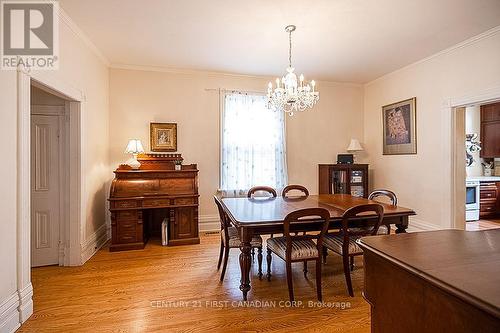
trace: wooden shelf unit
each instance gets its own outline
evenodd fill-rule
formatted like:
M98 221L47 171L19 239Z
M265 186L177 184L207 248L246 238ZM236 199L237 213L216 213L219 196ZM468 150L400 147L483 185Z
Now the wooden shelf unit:
M318 164L319 174L319 194L350 194L356 196L367 198L368 194L368 164Z

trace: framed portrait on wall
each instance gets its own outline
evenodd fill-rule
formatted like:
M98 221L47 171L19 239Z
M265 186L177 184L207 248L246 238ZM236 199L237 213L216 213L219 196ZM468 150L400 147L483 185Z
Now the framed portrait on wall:
M177 123L150 123L150 147L151 151L156 152L173 152L177 151Z
M383 131L383 155L390 155L417 154L416 121L416 97L387 105L382 107Z

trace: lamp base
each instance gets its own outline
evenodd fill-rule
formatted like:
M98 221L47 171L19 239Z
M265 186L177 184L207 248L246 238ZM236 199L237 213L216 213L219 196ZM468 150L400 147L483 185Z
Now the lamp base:
M128 160L126 164L132 168L132 169L136 170L140 168L141 164L137 159L137 155L135 153L132 158Z

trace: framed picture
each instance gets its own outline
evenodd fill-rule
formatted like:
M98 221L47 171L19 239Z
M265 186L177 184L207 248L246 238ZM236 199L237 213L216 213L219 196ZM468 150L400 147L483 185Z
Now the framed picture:
M156 152L172 152L177 151L177 123L150 123L150 145L151 151Z
M383 131L383 154L386 155L413 154L417 154L416 121L416 97L388 105L382 107Z

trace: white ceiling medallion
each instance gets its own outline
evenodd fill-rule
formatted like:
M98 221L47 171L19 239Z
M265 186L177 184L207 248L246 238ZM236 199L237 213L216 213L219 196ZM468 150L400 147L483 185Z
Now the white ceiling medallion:
M279 111L283 111L287 113L291 116L296 112L304 111L308 108L312 108L319 100L319 92L315 91L315 81L313 80L309 83L305 82L303 74L300 75L300 82L298 82L296 74L294 72L295 68L292 67L291 55L292 47L292 42L291 38L292 32L296 30L296 25L290 25L285 28L285 30L289 35L289 67L286 69L287 73L284 77L276 79L276 86L273 90L273 85L269 81L267 94L268 100L268 108Z

